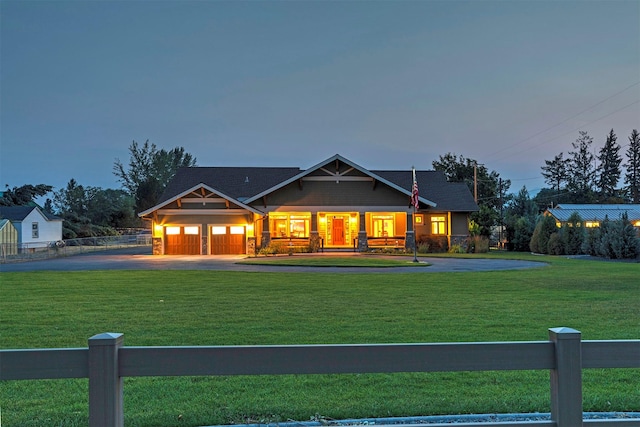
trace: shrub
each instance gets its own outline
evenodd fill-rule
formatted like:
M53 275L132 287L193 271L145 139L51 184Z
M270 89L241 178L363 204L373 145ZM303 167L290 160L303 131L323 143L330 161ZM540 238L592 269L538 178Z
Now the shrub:
M436 253L447 252L448 246L447 236L439 236L419 235L417 242L417 248L418 252L423 253Z
M489 252L489 239L483 236L473 236L468 239L467 244L467 252L472 253L485 253Z
M550 235L549 238L547 248L547 253L551 255L564 255L564 248L565 244L563 240L564 240L561 232L557 232Z
M574 212L568 219L567 223L562 227L565 245L564 250L566 254L573 255L581 253L585 239L585 232L582 226L582 219L578 213Z
M551 216L547 215L544 215L539 218L532 236L530 247L532 252L545 254L548 253L548 245L550 236L557 232L556 220Z

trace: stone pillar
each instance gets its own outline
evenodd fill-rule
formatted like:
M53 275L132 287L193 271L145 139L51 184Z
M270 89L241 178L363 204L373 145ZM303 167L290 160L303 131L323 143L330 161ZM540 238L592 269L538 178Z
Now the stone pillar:
M204 255L209 254L208 249L208 244L209 232L207 224L202 224L201 227L202 232L201 241L201 254Z
M413 251L416 247L416 242L414 229L413 224L413 213L407 213L407 229L405 237L405 249L409 251Z
M271 239L269 224L269 217L270 216L266 215L263 220L263 225L261 237L261 243L260 247L265 248L269 246Z
M360 252L364 252L368 251L368 238L366 230L366 212L359 212L359 223L358 242L358 246L357 250Z

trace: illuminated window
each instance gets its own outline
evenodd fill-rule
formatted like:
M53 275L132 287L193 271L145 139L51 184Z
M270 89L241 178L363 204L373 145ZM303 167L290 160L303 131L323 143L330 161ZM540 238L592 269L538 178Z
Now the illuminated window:
M310 223L310 214L299 214L284 214L272 215L270 221L270 227L274 236L284 238L289 237L304 238L309 237Z
M198 235L199 233L199 228L196 226L189 226L184 228L184 234L187 235Z
M222 226L212 226L211 229L211 234L214 235L222 235L226 234L226 227Z
M415 217L415 224L418 225L422 225L424 221L424 216L421 214L416 214Z
M170 226L169 226L165 228L165 231L167 235L176 235L180 234L180 227Z
M372 215L373 233L373 237L391 237L395 235L394 224L394 216L390 214L384 215Z
M599 222L597 221L586 221L585 223L585 227L590 228L599 227Z
M243 235L244 233L244 227L242 226L231 226L230 229L230 234L237 235Z
M435 217L431 217L431 230L432 234L437 235L442 235L446 234L446 220L444 216L433 216Z
M290 237L309 237L309 218L304 216L293 216L293 214L290 218Z

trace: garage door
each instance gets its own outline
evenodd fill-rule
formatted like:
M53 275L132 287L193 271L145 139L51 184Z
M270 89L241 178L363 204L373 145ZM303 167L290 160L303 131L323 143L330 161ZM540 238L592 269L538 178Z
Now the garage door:
M217 255L245 254L245 227L241 226L213 226L211 229L211 255Z
M170 255L200 255L200 236L199 227L189 226L182 227L177 226L173 227L165 227L165 254Z

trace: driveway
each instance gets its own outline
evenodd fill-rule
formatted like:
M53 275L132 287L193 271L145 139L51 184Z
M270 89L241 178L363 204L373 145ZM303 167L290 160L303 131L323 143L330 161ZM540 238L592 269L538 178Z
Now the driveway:
M345 267L298 267L237 264L238 261L246 259L245 255L233 256L193 256L189 255L151 256L149 248L128 248L96 253L96 252L66 257L15 263L0 264L0 272L65 271L114 270L210 270L255 272L259 271L280 272L367 273L395 273L418 272L424 273L511 270L538 268L548 264L541 262L493 259L433 258L419 257L419 261L431 263L428 267L414 267L409 264L407 267L379 268ZM315 254L312 256L362 256L356 253L329 253L327 254ZM414 259L411 255L405 258L409 262ZM393 259L402 259L394 255Z

